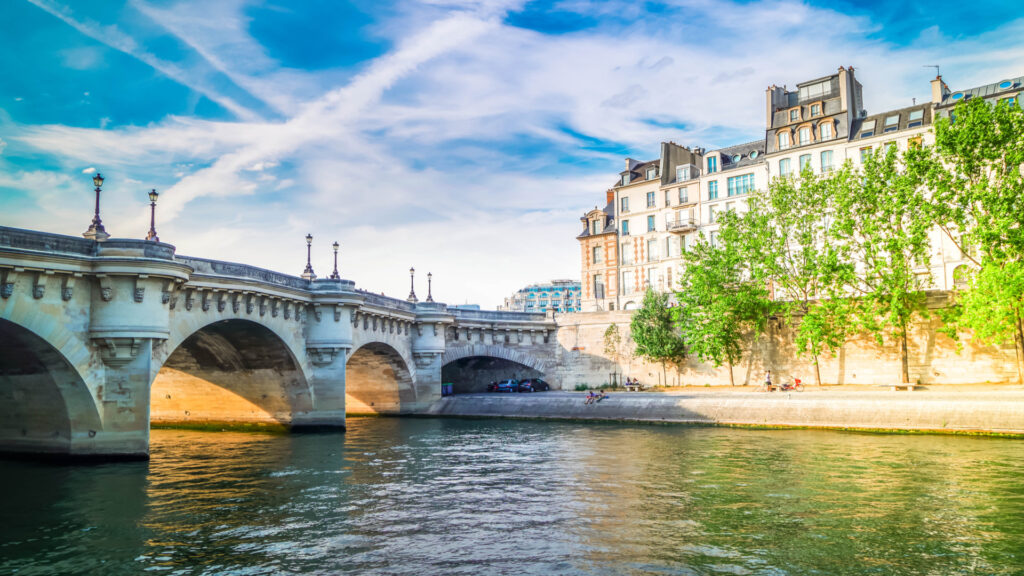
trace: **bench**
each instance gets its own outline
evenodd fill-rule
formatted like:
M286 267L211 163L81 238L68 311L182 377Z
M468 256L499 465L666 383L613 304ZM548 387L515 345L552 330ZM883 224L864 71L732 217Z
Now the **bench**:
M885 388L886 386L892 390L892 391L896 391L902 388L906 388L909 391L914 391L915 387L919 385L915 384L911 384L881 384L877 386Z
M627 392L628 391L642 391L643 389L643 385L639 384L627 384L625 385L624 386Z

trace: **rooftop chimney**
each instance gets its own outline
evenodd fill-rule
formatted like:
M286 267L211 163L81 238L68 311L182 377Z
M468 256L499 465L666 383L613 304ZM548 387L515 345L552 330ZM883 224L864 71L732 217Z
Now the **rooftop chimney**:
M940 75L931 81L932 104L941 104L945 97L949 95L950 91L948 87L944 82L941 75Z

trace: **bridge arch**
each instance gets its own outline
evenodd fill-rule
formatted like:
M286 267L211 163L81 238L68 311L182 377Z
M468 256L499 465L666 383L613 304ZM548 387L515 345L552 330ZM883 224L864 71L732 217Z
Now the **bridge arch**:
M291 335L267 324L244 318L216 318L187 330L171 330L171 337L164 345L161 363L154 362L155 370L151 388L151 422L157 425L166 424L209 425L220 424L273 424L290 426L296 418L313 410L313 399L298 349Z
M0 449L15 452L42 452L60 454L72 453L72 443L86 443L103 427L96 402L82 375L71 358L50 339L45 338L33 329L10 320L0 318L0 396ZM89 355L85 346L73 346L78 341L68 333L57 339L72 349L72 355Z
M404 412L417 400L414 378L414 364L409 362L395 347L383 342L369 342L360 346L349 354L346 363L345 385L346 389L346 412L354 414L396 414Z
M449 345L442 357L442 382L454 384L454 392L459 393L484 392L489 382L510 378L543 378L548 368L547 365L528 352L511 347L491 344L482 344L454 346Z

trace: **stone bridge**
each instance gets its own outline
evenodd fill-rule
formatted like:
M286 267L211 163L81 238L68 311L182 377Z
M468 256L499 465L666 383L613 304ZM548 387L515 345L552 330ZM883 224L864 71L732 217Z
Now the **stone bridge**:
M304 279L246 265L177 255L172 244L117 238L103 242L0 226L0 451L91 456L146 457L151 424L266 424L290 427L344 427L346 413L411 413L424 410L440 396L441 382L455 382L457 390L478 389L491 379L553 374L557 350L554 322L542 314L460 310L435 302L412 302L360 291L351 280Z

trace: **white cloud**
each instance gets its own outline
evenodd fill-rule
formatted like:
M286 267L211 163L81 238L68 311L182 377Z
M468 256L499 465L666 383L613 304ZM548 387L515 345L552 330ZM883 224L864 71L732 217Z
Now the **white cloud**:
M83 175L84 174L90 174L95 172L96 171L95 167L89 167L82 170Z
M7 144L1 137L0 139L0 154L2 154L7 145Z
M330 241L342 242L342 274L368 289L405 296L409 265L435 274L435 298L454 302L473 301L490 306L528 282L579 274L579 214L604 200L604 191L621 166L621 152L591 146L590 138L623 146L628 156L654 158L661 140L716 147L764 137L764 86L789 84L829 74L840 65L855 65L869 111L893 108L928 96L929 74L920 63L941 63L950 85L967 87L1022 73L1024 20L973 38L936 39L932 31L902 48L869 38L879 27L871 21L786 0L736 4L715 0L688 0L686 19L644 19L626 29L595 29L556 37L501 24L501 13L522 3L440 0L402 10L399 23L381 23L378 31L392 36L394 50L364 65L359 74L338 86L336 71L306 72L281 68L249 34L242 1L197 4L191 0L159 9L139 0L131 3L200 55L204 63L283 115L283 120L218 122L173 116L151 125L98 130L63 126L18 127L8 138L55 154L72 165L94 164L111 176L112 212L103 219L111 231L146 230L144 188L163 189L157 217L160 235L184 253L241 261L297 274L302 271L306 231L315 234L314 266L322 274L330 270ZM110 43L202 93L208 75L156 60L120 34ZM626 18L642 8L635 2L560 2L561 9ZM50 221L72 234L86 223L80 207ZM49 0L32 0L69 23L79 21ZM81 183L66 182L50 190L81 196ZM24 186L45 185L37 175L20 179ZM805 30L833 30L826 40Z

